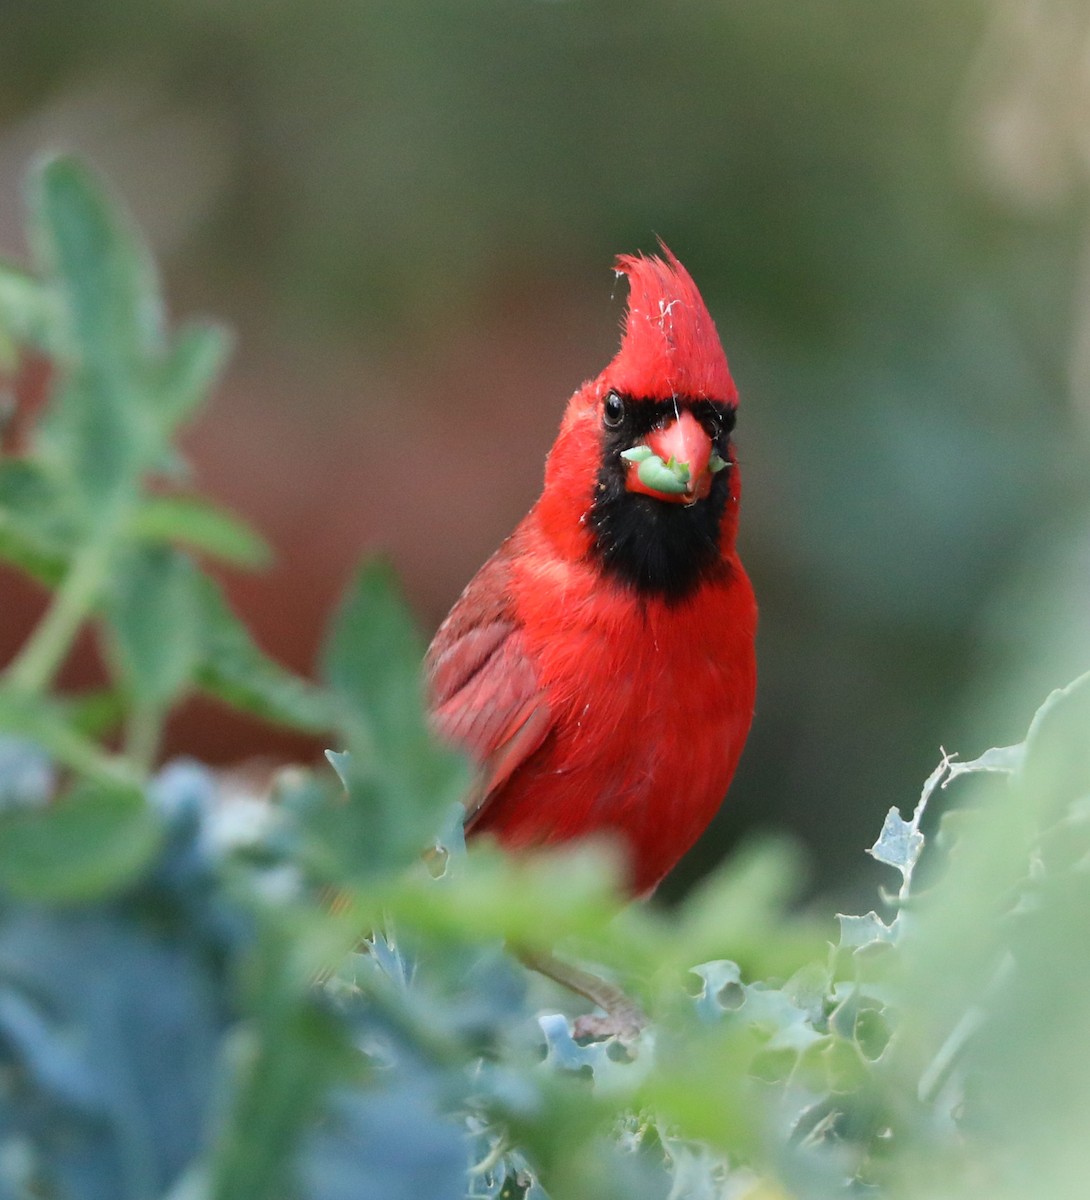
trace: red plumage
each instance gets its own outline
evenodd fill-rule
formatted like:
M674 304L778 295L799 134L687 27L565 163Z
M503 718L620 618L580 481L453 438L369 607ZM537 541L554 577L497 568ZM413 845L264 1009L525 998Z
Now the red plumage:
M662 257L621 257L616 268L630 280L622 347L604 371L572 396L547 461L543 493L530 512L469 584L438 631L426 661L434 722L441 735L467 750L480 766L479 782L467 816L467 834L490 833L511 850L594 835L612 835L625 850L631 888L637 895L652 890L706 827L727 791L750 726L755 692L756 601L735 549L740 480L729 437L738 396L714 324L689 274L664 246ZM635 446L645 458L657 453L671 468L679 445L691 448L693 482L659 492L620 451Z
M668 398L674 395L705 396L736 404L737 392L713 322L691 276L669 250L663 246L664 258L623 255L617 259L616 271L629 277L629 294L621 348L603 375L608 385L630 394L650 398Z

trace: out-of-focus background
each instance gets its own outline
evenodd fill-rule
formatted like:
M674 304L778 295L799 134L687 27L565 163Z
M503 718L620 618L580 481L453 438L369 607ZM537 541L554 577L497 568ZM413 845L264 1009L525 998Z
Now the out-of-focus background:
M0 43L0 253L22 256L20 180L37 151L63 147L86 153L127 199L154 243L176 312L215 314L236 329L238 350L214 408L188 436L198 483L263 529L279 554L269 573L230 578L230 593L272 653L308 670L330 609L356 560L380 548L394 559L423 626L432 629L475 569L530 505L566 397L613 354L624 297L609 269L614 254L667 242L690 268L714 313L743 396L738 438L745 479L743 550L762 604L758 719L728 806L666 890L676 895L751 827L789 830L811 846L815 887L845 903L874 886L857 867L889 804L910 804L943 745L968 755L1020 734L1044 693L1090 665L1090 454L1090 8L1079 0L829 0L677 0L418 0L214 0L7 0ZM169 747L224 762L247 756L312 757L318 746L195 704L173 725ZM33 588L4 576L1 651L7 657L33 620ZM26 405L41 382L31 364L16 385ZM94 672L88 654L70 665L72 683Z

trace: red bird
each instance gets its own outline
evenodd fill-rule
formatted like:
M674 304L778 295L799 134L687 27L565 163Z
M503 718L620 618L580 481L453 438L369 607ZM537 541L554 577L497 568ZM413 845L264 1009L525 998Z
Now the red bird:
M756 601L735 547L741 482L731 439L738 397L713 321L689 273L664 245L662 257L621 256L615 269L629 278L629 295L621 347L609 365L571 397L546 465L544 491L527 516L473 578L439 629L428 652L427 669L434 726L480 764L479 782L465 819L467 834L490 833L511 850L606 834L623 846L632 893L649 894L705 829L728 789L751 724L755 692Z

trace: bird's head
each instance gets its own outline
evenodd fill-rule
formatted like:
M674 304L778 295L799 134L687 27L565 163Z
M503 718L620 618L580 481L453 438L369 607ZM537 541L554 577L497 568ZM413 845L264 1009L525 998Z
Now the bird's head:
M574 556L595 555L609 573L638 591L677 601L708 576L724 569L733 547L739 489L731 438L738 397L714 323L691 276L665 245L661 256L622 255L615 264L618 275L627 275L629 290L621 347L607 367L572 396L548 464L540 515L560 548Z

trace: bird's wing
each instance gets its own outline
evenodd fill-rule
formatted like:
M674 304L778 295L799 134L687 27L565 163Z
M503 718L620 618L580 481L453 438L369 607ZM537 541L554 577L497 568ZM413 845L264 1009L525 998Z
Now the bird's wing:
M503 547L478 572L441 625L428 651L426 662L433 725L442 738L467 751L480 767L477 784L467 802L466 831L478 824L488 804L523 762L540 747L553 725L553 718L511 607L507 556Z

